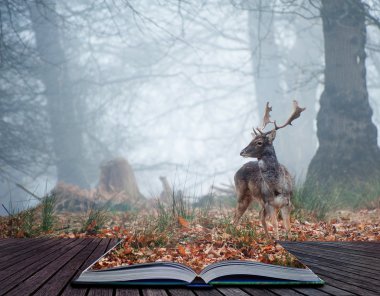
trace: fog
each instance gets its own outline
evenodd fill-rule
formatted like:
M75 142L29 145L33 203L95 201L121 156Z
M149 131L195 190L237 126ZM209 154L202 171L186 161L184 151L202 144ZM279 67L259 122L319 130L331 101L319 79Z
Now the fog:
M57 1L51 0L35 1L8 0L1 3L1 50L0 90L1 94L0 133L3 143L0 150L0 202L8 209L10 199L14 209L30 206L38 201L15 184L20 184L40 197L51 190L59 180L56 163L64 163L70 160L77 165L86 182L74 184L87 188L97 186L101 164L117 157L124 157L132 166L140 192L147 198L158 197L162 189L158 176L166 176L171 184L190 195L199 196L207 193L212 185L233 184L234 173L247 161L238 154L252 140L251 129L261 125L265 101L273 107L272 116L278 123L284 123L292 112L292 102L295 98L306 110L293 124L278 132L274 145L279 161L288 168L299 184L305 180L308 166L318 147L316 115L319 109L319 99L324 87L324 43L319 1L121 1ZM379 84L380 66L380 48L379 27L367 21L366 61L369 101L373 111L372 121L379 130L380 124ZM379 17L379 5L368 1L370 11L374 17ZM55 131L50 128L57 116L63 118ZM6 136L5 129L18 138L13 142ZM56 156L59 149L67 152L67 157ZM59 102L59 108L52 107L51 102ZM56 135L63 127L65 136ZM53 98L55 89L60 97ZM13 102L7 109L5 102ZM46 86L49 80L54 87ZM6 214L1 207L0 214Z

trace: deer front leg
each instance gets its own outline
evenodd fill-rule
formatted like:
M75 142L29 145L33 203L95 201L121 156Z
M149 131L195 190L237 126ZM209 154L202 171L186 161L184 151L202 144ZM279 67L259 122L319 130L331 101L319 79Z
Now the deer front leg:
M250 204L252 200L251 196L245 195L244 196L238 197L238 203L235 212L233 223L236 226L238 223L240 219L247 209Z
M264 229L266 235L268 239L270 238L267 227L266 222L266 217L265 208L264 206L260 212L260 217L261 223Z
M278 240L279 240L278 225L277 214L277 210L273 209L273 213L271 215L271 222L273 226L275 235L275 239Z
M263 211L263 214L261 218L262 224L264 228L266 234L269 239L271 238L267 230L266 219L269 217L273 226L275 237L276 241L277 240L279 239L278 232L278 224L277 217L276 213L277 213L276 209L271 205L269 203L265 203Z
M281 208L281 214L283 221L286 232L286 236L289 240L290 230L291 229L290 218L291 206L289 205Z

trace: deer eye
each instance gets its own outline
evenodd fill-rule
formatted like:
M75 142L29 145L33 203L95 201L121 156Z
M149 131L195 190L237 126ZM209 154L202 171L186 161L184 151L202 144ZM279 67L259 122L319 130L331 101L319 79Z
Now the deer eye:
M263 143L260 141L261 142L257 142L258 147L259 146L262 146Z

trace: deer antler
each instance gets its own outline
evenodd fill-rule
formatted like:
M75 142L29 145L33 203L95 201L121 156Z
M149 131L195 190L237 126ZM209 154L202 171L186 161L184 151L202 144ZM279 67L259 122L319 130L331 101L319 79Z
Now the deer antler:
M269 106L269 102L266 103L265 111L263 119L262 126L260 129L263 130L266 126L268 123L272 123L274 122L270 120L270 112L272 111L272 107Z
M258 126L255 131L254 127L253 130L256 136L257 135L256 130L262 135L265 134L261 131L263 131L267 124L271 123L275 123L270 119L270 112L272 111L272 107L269 106L269 102L267 102L266 105L263 119L262 124L263 125L259 128Z
M280 129L287 126L288 125L292 125L292 121L300 117L301 113L307 108L303 108L299 107L298 102L295 100L293 100L293 111L291 115L287 121L282 125L281 126L277 126L276 121L274 121L275 129L276 130Z
M288 125L292 125L292 123L295 119L299 118L301 114L306 108L299 107L297 100L293 100L293 111L289 118L288 119L283 125L279 126L278 127L276 121L271 121L270 116L270 111L272 111L272 107L269 106L269 102L267 102L265 110L265 112L261 128L257 128L257 131L262 135L266 135L272 132L272 131L280 129L285 127ZM263 133L262 131L266 126L269 122L274 124L274 128L270 131Z

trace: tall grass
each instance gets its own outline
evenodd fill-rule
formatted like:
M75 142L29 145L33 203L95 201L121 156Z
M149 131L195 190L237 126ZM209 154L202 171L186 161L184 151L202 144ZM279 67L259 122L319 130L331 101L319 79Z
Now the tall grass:
M197 196L195 191L190 195L186 192L184 186L183 186L182 190L177 190L173 187L170 200L169 202L164 202L158 199L156 202L157 216L157 221L156 221L159 231L162 231L173 225L178 224L180 217L190 222L194 222L194 219L197 219L197 223L207 224L210 212L215 207L215 200L212 186L210 190L206 195L201 196Z
M39 235L40 231L39 230L36 226L37 222L36 215L36 208L30 208L19 214L22 216L22 223L21 228L24 233L25 237L33 237Z
M44 196L41 202L42 209L41 218L42 218L41 225L41 230L45 232L50 231L52 230L55 222L54 209L57 199L55 195L51 193Z
M173 217L174 219L173 212L173 211L168 208L168 205L166 205L162 202L159 200L157 200L157 227L160 232L161 232L168 228L173 222Z
M366 208L371 209L378 208L380 205L380 177L365 182L353 180L351 182L343 183L338 183L328 186L322 185L312 180L308 180L305 184L296 186L296 188L293 195L294 215L299 218L306 215L313 216L318 219L325 219L328 213L333 211L342 209L355 210Z
M38 219L38 213L37 208L32 208L28 207L28 208L22 211L13 207L12 201L10 199L9 209L2 204L2 206L8 214L8 218L2 219L3 223L6 221L7 229L6 233L2 233L1 237L32 237L40 235L40 230Z
M194 217L195 208L191 197L185 195L185 193L182 189L177 191L173 190L172 195L172 213L174 217L178 217L179 216L189 220L193 219Z
M84 221L81 231L93 235L99 232L99 231L109 219L109 213L107 209L103 208L97 208L93 206L88 212L86 219Z
M339 195L333 195L331 199L327 197L330 196L323 191L315 189L317 188L312 188L305 185L300 185L295 188L293 194L292 203L294 208L292 214L298 219L302 220L306 218L314 217L319 220L325 219L329 211L336 207L336 202Z
M380 208L380 175L379 178L373 179L366 182L354 182L353 186L348 190L343 191L343 194L341 200L342 205L350 205L354 209L364 208L369 209Z

